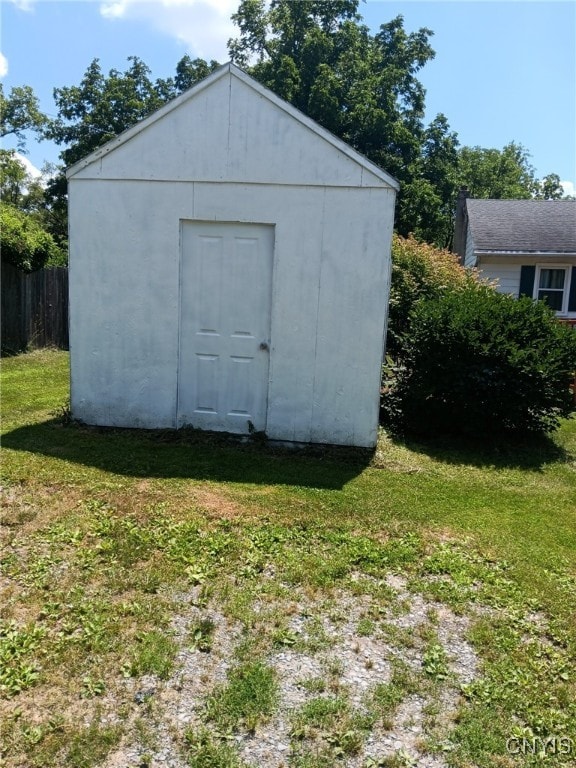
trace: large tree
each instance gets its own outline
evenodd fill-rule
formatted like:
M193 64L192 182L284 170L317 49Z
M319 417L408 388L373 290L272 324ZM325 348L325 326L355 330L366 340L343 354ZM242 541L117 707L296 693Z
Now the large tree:
M59 157L65 167L71 165L133 125L213 71L219 64L214 61L209 62L184 56L177 64L175 78L151 80L151 72L144 62L133 55L128 59L129 65L125 72L113 69L106 75L102 70L98 59L94 59L88 67L79 85L55 88L54 97L58 115L45 129L45 136L64 147ZM54 225L53 233L60 242L67 238L66 195L68 185L61 167L48 184L46 194Z
M454 198L456 193L458 176L458 142L457 135L451 131L444 115L438 115L424 131L420 152L409 168L409 180L399 198L398 230L405 236L410 233L420 240L443 247L449 243L452 235Z
M25 212L33 213L39 217L44 207L44 191L46 179L50 172L50 167L46 165L39 176L30 173L15 150L0 149L0 198L2 202L9 204Z
M30 181L30 177L23 163L18 160L15 150L10 150L0 149L0 198L2 202L18 207L22 204L26 191L27 186Z
M58 114L46 130L46 137L65 147L60 156L65 165L71 165L143 118L211 72L218 64L213 61L208 63L200 59L193 60L186 55L177 63L175 78L151 80L151 70L138 57L128 57L129 66L124 73L113 68L107 75L103 74L98 58L92 61L78 86L63 87L54 89L54 98Z
M396 225L399 232L406 234L414 228L414 212L420 202L427 202L429 208L445 202L438 197L447 185L441 174L449 172L455 149L455 136L449 132L446 119L440 115L427 130L424 125L425 90L417 77L418 72L435 55L429 41L433 33L425 28L407 34L401 15L382 25L374 36L360 20L357 0L300 1L274 0L268 5L262 0L243 0L233 18L239 29L239 37L228 42L232 60L248 69L253 76L392 174L402 183ZM426 227L420 225L423 237L429 234ZM439 181L439 194L433 180Z
M26 142L25 131L31 130L40 133L44 128L48 120L45 114L40 111L38 100L30 86L18 86L11 89L9 94L5 96L2 84L0 82L0 137L12 136L16 138L18 149L24 152Z
M405 236L412 232L419 239L445 247L450 242L456 193L459 186L467 185L475 197L555 197L562 193L554 174L540 182L536 180L525 149L513 143L501 150L458 147L458 139L443 114L424 125L425 92L417 74L435 54L429 42L433 33L425 28L407 33L401 15L382 25L373 35L358 14L358 0L243 0L233 18L239 30L238 38L229 41L230 57L254 77L395 176L402 183L396 209L396 231ZM95 58L78 86L56 88L54 94L58 115L47 128L45 135L64 147L60 156L64 165L71 165L213 71L219 64L185 56L178 62L174 77L153 80L146 64L132 56L125 72L113 69L106 75ZM58 240L66 239L66 182L62 171L48 185L47 198Z
M529 161L530 155L522 145L511 142L502 149L475 147L462 147L459 153L458 164L458 180L461 185L467 187L472 198L509 199L527 199L532 197L538 188L534 170Z
M233 18L239 30L238 38L229 41L229 50L233 61L248 69L255 78L329 129L397 178L402 183L396 209L396 230L403 235L413 234L420 239L442 246L449 245L452 233L455 197L459 186L468 186L474 197L529 197L556 198L563 196L558 177L552 173L540 182L536 178L526 148L512 142L501 150L464 147L460 150L458 139L444 115L438 114L427 127L424 123L425 92L417 74L435 55L430 43L432 32L425 28L407 33L401 15L382 25L374 36L362 22L357 0L303 0L296 2L289 0L243 0Z
M537 182L534 197L537 199L551 200L566 199L574 199L565 193L560 181L560 177L554 173L550 173L541 180Z

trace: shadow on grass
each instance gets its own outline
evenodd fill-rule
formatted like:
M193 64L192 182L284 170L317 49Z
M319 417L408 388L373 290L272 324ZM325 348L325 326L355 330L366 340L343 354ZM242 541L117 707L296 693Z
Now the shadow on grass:
M91 427L74 423L65 425L57 418L42 423L20 427L3 435L2 444L4 448L44 455L122 475L140 477L175 478L270 485L277 484L339 490L371 464L373 450L322 446L295 448L282 447L257 439L242 439L225 435L187 429L177 430L140 430Z
M547 464L573 462L575 457L550 437L545 435L523 438L505 438L500 436L492 441L467 438L456 436L442 437L407 436L389 435L392 442L417 453L421 453L446 464L469 465L481 468L514 469L533 471L541 471Z

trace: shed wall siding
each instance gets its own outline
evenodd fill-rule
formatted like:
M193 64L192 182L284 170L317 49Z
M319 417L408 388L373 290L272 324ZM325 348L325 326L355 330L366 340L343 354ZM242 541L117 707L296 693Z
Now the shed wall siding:
M72 234L70 259L72 403L73 415L89 423L118 426L175 427L176 414L179 306L180 219L250 222L276 225L273 283L270 376L267 431L270 438L371 446L376 443L380 372L389 281L389 255L395 193L390 188L332 188L210 182L83 180L86 168L70 180L70 226ZM136 162L136 154L121 164L128 175ZM347 178L346 162L338 169L336 185ZM173 134L170 142L176 156L181 149ZM108 158L88 167L101 172ZM137 141L137 137L116 150L122 153ZM105 172L120 173L115 160ZM157 160L153 155L145 173L150 174ZM258 131L274 128L260 124ZM142 164L142 145L137 154Z

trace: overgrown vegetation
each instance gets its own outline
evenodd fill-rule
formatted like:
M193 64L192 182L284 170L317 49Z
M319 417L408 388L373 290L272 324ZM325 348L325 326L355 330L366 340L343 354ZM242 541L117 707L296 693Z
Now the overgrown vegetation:
M46 185L54 168L47 163L39 176L34 176L26 170L25 166L14 150L0 149L0 209L1 221L0 242L2 253L2 260L9 262L23 271L32 271L45 266L64 266L67 261L67 233L66 229L67 211L59 210L50 204L46 197ZM8 130L11 126L5 126L5 120L16 119L13 111L12 118L2 115L2 130ZM19 109L25 109L21 103ZM25 121L25 115L20 116Z
M207 664L227 645L225 679L207 681L192 724L171 722L176 747L195 768L238 768L247 764L240 751L278 712L282 702L272 660L281 652L318 658L318 674L297 684L307 700L293 712L286 765L340 767L362 755L370 735L380 728L392 732L399 709L414 696L428 700L420 754L440 754L450 767L546 765L567 768L575 754L513 755L506 748L507 739L523 733L540 737L571 736L576 730L576 637L572 614L576 598L576 528L574 518L576 427L565 421L554 439L522 446L475 449L437 442L409 443L382 438L371 462L334 451L291 453L196 433L179 435L66 426L49 415L67 396L67 355L44 351L5 360L3 367L3 622L0 634L0 655L9 662L0 701L2 759L5 766L96 766L123 741L141 746L142 765L153 747L154 724L161 710L163 684L173 696L179 683L178 652L190 648L198 665ZM362 702L353 701L343 679L346 669L319 617L339 631L358 600L354 631L358 642L386 643L391 674L385 683L377 677ZM446 610L470 620L468 638L478 657L477 670L461 690L454 721L442 719L444 697L455 681L442 636ZM361 759L366 766L410 764L414 753L392 748L389 753ZM423 599L436 607L415 627L404 625L408 601ZM179 636L172 619L189 615ZM393 585L398 578L411 590L403 595Z
M506 434L531 434L555 430L561 418L569 416L574 409L572 386L576 367L576 334L568 327L557 321L553 313L544 303L503 295L458 264L453 255L410 239L406 240L396 236L393 243L393 261L388 338L389 370L383 405L384 422L393 429L422 434L462 434L477 438Z
M24 271L29 272L39 269L46 265L57 266L66 264L66 255L57 245L51 235L32 217L12 206L4 203L0 206L0 245L2 253L2 260L9 263Z
M418 301L425 298L438 298L448 291L452 291L477 281L476 272L466 270L459 264L457 256L451 252L422 243L411 236L405 238L395 234L392 241L392 266L386 351L388 355L395 360L402 357L404 337L410 338L410 315Z

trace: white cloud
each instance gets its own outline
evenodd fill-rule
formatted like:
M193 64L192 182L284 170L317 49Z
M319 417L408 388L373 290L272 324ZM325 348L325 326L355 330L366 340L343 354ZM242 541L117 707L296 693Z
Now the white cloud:
M19 9L28 12L32 10L33 5L36 0L9 0Z
M103 16L111 20L143 20L159 31L183 43L191 55L225 62L228 58L227 41L237 33L230 17L237 9L239 0L107 0L100 5L100 11Z
M34 178L38 178L42 176L42 172L35 166L30 162L30 160L20 153L17 152L16 155L17 160L25 167L27 173Z
M573 197L576 196L576 187L574 182L570 181L560 181L560 184L564 190L564 194L568 195Z
M117 2L106 2L101 5L100 8L101 15L107 18L120 18L124 15L126 8L126 3L124 0L120 0Z
M0 78L5 77L8 73L8 61L6 57L0 52Z

